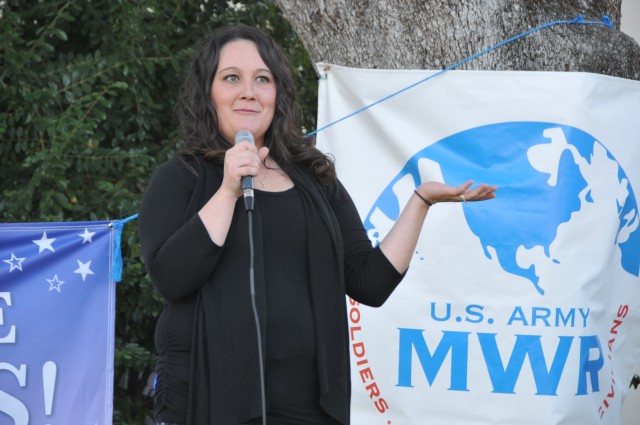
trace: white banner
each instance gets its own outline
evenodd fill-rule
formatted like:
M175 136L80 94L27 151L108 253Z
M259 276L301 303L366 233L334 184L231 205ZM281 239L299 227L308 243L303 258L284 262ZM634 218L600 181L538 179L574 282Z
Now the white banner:
M374 245L383 238L414 189L423 180L438 180L456 186L470 179L499 186L497 199L478 203L437 204L429 210L411 266L403 282L383 307L374 309L351 302L349 308L353 390L352 417L353 424L621 424L621 406L640 358L640 237L637 196L640 186L640 82L584 73L448 71L318 132L318 146L335 156L339 177L352 195ZM435 73L430 71L352 69L320 63L319 129Z

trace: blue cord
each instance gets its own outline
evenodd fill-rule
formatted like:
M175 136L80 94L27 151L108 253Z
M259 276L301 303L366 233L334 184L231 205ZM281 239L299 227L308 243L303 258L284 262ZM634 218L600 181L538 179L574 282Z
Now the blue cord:
M122 273L123 263L121 249L121 238L124 225L130 221L137 218L139 214L135 214L122 220L115 221L109 224L109 228L115 232L112 268L112 273L111 271L112 279L116 282L120 282L122 277Z
M579 16L571 20L560 20L547 23L524 32L520 34L498 43L467 58L410 85L380 99L366 106L318 129L304 136L309 137L322 131L338 123L369 109L374 106L415 87L437 76L462 65L480 56L530 34L552 26L564 24L604 25L614 29L615 28L611 21L607 16L603 16L601 21L586 21L583 16Z

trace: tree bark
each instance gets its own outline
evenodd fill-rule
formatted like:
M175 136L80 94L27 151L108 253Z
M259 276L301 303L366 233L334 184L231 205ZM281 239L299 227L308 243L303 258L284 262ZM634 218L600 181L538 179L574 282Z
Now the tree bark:
M472 60L456 69L495 70L575 71L598 73L631 79L640 80L640 46L630 37L619 31L621 0L380 0L274 0L301 39L314 63L322 61L352 67L388 69L443 69L491 46L533 28L552 21L573 19L580 16L589 21L600 21L606 14L617 29L601 25L557 25L533 33Z

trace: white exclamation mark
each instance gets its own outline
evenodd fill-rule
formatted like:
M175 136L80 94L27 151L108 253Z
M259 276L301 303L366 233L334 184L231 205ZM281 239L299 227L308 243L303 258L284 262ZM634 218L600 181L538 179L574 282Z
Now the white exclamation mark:
M57 374L57 365L51 361L47 361L43 366L42 370L43 382L44 397L45 415L51 415L53 403L55 387L56 378Z

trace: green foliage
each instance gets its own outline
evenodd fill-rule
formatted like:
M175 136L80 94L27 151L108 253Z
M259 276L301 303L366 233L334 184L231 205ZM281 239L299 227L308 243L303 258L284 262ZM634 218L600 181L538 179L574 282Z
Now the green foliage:
M275 6L263 1L236 2L217 0L119 0L115 1L69 0L7 0L0 3L0 216L2 222L76 221L122 219L136 213L145 186L154 168L173 154L179 145L173 111L178 90L195 44L219 25L240 22L258 26L275 36L289 53L303 103L305 129L315 129L316 87L315 74L304 49ZM151 398L142 394L154 365L153 331L162 304L146 275L141 257L136 225L134 221L125 226L122 243L124 260L123 281L117 285L114 424L141 424L151 413Z

